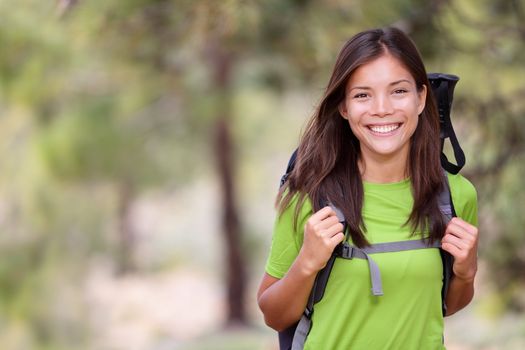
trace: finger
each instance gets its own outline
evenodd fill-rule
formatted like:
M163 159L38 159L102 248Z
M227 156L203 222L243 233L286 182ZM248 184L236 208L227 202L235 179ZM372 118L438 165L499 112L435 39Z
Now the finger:
M337 217L335 212L331 207L327 206L314 213L310 218L311 219L313 224L319 223L329 217Z
M343 230L344 226L340 223L338 222L333 225L325 229L322 233L323 236L329 237L333 237L333 236L338 234L339 233L343 233L344 235Z
M463 265L468 261L475 262L476 256L476 255L471 253L473 252L468 250L463 250L459 248L453 244L447 243L443 243L442 245L442 249L450 253L454 258L454 265L459 264Z
M312 231L317 232L317 234L321 236L325 235L325 231L338 224L340 223L338 222L336 217L331 216L317 223L307 222L307 228L309 228L311 232Z
M465 233L458 234L457 232L449 232L443 237L442 242L454 244L459 248L463 250L468 250L472 249L477 246L477 239L469 234Z
M453 217L450 222L453 224L458 226L465 230L467 233L472 234L477 234L478 230L476 226L474 226L469 223L458 217Z
M334 248L343 241L345 236L344 235L341 231L330 238L330 242L333 249Z
M445 244L451 244L457 247L458 249L463 250L469 249L471 246L469 243L462 239L450 234L449 234L442 238L442 245Z
M323 213L318 212L310 217L306 223L304 227L304 231L317 236L323 236L325 235L324 231L333 226L340 223L335 215L327 217L319 221L319 218L327 214L330 209L329 207L328 210Z
M447 227L445 233L446 234L450 234L463 239L471 240L471 241L475 239L477 237L473 234L468 232L463 226L459 225L456 223L451 221Z
M315 225L316 229L321 230L325 230L335 225L339 224L338 218L335 216L330 216L319 222Z
M455 258L456 258L460 255L461 251L458 247L453 244L444 242L442 244L442 248L443 250L448 252L449 253Z

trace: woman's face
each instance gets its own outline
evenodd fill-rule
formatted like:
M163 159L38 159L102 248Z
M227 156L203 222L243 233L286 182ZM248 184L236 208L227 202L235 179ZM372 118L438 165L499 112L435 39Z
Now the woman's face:
M418 124L418 117L425 107L426 86L418 92L414 79L410 73L399 60L388 54L386 54L354 70L347 84L345 98L339 107L340 114L348 120L350 127L360 143L362 161L374 160L380 162L386 160L398 159L405 162L408 156L410 140Z

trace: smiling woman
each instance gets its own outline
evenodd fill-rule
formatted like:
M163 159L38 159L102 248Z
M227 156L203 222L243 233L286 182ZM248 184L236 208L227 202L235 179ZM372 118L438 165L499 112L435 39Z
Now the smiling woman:
M272 246L258 294L258 302L268 325L282 333L281 349L443 349L443 316L454 313L468 304L473 296L473 283L477 266L477 204L475 188L461 175L445 175L440 165L439 115L430 91L426 71L416 47L403 32L394 27L362 32L350 39L340 52L324 95L299 144L295 166L278 193L279 214L275 224ZM441 257L447 254L454 256L453 274L448 285L443 282L444 270ZM442 198L454 200L456 218L451 218L443 211ZM316 293L317 280L326 277L323 271L330 271L329 279L320 299ZM378 248L397 246L413 248L391 251ZM293 343L286 342L293 336Z

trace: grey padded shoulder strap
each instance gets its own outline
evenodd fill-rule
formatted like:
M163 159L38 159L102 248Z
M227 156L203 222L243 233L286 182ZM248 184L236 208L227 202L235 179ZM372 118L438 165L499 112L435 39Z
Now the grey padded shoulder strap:
M305 342L312 325L312 321L311 318L304 314L303 314L297 326L292 343L291 350L303 350Z
M447 224L452 218L456 215L453 208L450 187L448 180L447 172L443 169L444 179L445 179L443 188L439 196L438 201L440 210L445 219Z

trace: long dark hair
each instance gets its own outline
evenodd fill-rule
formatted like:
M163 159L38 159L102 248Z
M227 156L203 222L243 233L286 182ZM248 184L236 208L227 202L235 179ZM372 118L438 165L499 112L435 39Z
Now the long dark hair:
M439 117L425 68L417 48L409 37L397 28L390 27L361 32L345 43L338 56L326 90L314 114L308 122L299 144L296 164L287 181L279 192L277 200L280 214L286 209L297 194L298 200L295 210L295 224L296 226L300 208L308 196L311 201L315 211L321 209L321 205L328 200L343 211L348 224L349 233L354 244L360 248L369 244L364 233L365 229L361 211L363 202L364 190L358 163L360 152L360 143L352 132L348 123L340 114L338 107L345 97L345 89L351 74L359 67L387 53L397 58L411 74L419 91L426 85L427 90L425 107L420 116L417 127L411 139L406 172L410 177L414 201L412 211L406 223L411 225L413 235L418 229L422 232L429 231L431 240L441 239L445 229L445 224L439 209L438 198L443 186L443 175L440 164Z

